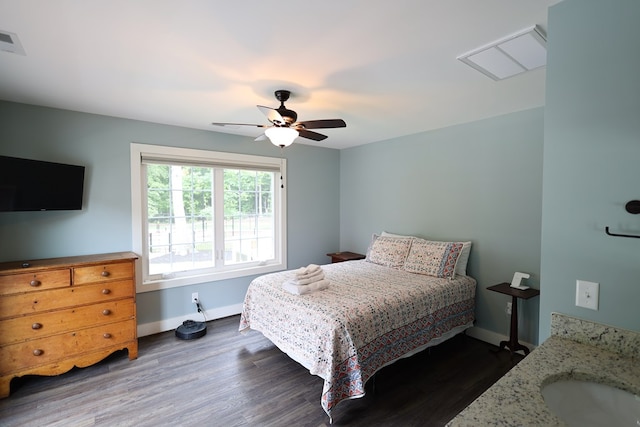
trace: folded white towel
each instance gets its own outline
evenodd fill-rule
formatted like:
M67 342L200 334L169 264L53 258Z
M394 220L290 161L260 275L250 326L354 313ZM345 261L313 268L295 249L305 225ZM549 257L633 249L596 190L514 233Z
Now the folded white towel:
M319 281L325 278L324 272L321 270L309 276L300 277L296 276L296 277L290 280L294 281L297 285L302 285L309 284L316 281Z
M320 291L328 288L330 282L327 280L322 280L314 282L309 284L303 285L296 285L294 281L288 280L283 283L283 289L292 294L297 295L302 295L317 291Z
M306 267L302 267L297 270L295 270L296 276L300 277L301 276L306 276L311 275L318 272L322 268L318 265L314 264L310 264Z

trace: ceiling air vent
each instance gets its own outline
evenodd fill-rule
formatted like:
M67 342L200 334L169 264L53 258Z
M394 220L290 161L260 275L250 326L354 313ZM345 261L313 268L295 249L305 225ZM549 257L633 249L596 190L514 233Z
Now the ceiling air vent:
M0 51L4 51L21 55L26 55L23 47L18 38L17 34L8 31L0 30Z
M537 25L457 57L457 59L495 80L502 80L524 72L532 70L546 65L546 35Z

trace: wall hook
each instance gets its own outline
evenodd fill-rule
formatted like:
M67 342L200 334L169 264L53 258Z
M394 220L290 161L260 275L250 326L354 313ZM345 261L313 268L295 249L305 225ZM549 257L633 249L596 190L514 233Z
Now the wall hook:
M640 200L630 200L625 206L625 208L628 213L635 214L640 214Z

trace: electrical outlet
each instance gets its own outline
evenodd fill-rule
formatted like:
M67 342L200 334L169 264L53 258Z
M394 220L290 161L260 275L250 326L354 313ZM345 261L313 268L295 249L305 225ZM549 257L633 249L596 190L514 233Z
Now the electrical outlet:
M508 315L511 315L512 313L512 302L507 302L506 305L505 313Z
M582 307L598 311L599 289L599 283L590 282L581 280L577 280L576 287L576 306Z
M199 297L197 292L193 292L195 293L192 293L191 302L194 303L198 302L199 301Z

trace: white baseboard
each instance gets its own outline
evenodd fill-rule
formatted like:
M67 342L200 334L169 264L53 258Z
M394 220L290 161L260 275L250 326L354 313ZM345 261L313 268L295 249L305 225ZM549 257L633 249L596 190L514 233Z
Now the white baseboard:
M150 335L175 329L181 325L186 320L204 321L204 318L201 313L191 314L143 324L138 324L137 329L138 338L139 337ZM239 314L242 312L243 303L238 304L206 310L205 313L207 321L213 320Z
M509 341L509 337L499 334L495 332L474 326L466 330L466 334L471 337L488 343L493 345L498 346L501 341ZM536 346L530 343L525 342L521 342L521 344L527 347L531 350L535 348Z
M138 337L150 335L175 329L182 324L185 320L190 320L203 321L204 319L200 313L196 313L148 323L138 325L137 328ZM508 341L509 337L497 333L489 330L477 327L471 327L464 332L471 337L488 343L493 345L498 346L501 341ZM207 321L213 320L239 314L242 312L243 303L212 309L205 311ZM521 342L530 349L536 348L533 344Z

